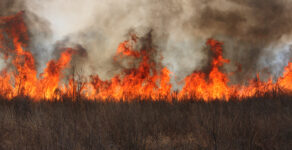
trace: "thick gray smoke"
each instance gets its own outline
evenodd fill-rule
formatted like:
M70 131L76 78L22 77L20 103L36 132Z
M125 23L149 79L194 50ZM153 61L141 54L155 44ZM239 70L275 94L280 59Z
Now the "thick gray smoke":
M211 38L224 42L224 56L232 61L224 69L229 72L233 72L237 70L237 65L241 64L242 68L241 72L233 75L233 81L239 82L243 79L254 77L257 72L261 72L262 77L266 77L270 75L280 75L291 57L290 46L291 40L292 20L291 11L292 1L288 0L178 0L162 0L158 1L154 0L121 0L119 1L113 0L19 0L2 0L0 3L0 15L7 15L15 12L19 10L25 10L33 39L32 46L33 52L44 61L39 63L41 67L46 61L54 56L56 47L63 46L67 46L80 47L88 52L88 57L79 64L84 68L86 74L97 73L103 78L108 78L119 71L112 62L112 58L120 42L129 39L128 33L133 32L140 38L152 31L153 44L157 49L159 54L163 56L163 65L167 66L173 73L178 82L193 71L204 68L209 57L205 47L206 39Z
M0 3L0 15L3 16L7 15L11 15L11 13L14 13L19 11L24 8L24 5L23 0L1 0Z

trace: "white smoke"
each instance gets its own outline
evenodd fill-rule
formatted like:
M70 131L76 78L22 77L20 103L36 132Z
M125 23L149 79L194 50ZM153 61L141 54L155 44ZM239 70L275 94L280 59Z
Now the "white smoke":
M200 67L200 62L205 57L201 51L201 47L205 43L204 38L197 37L195 32L190 33L185 22L190 19L192 12L190 1L161 1L161 3L155 3L155 1L150 1L142 0L138 1L124 0L120 1L104 0L52 0L48 1L44 0L28 0L26 4L27 9L42 18L49 22L49 26L52 32L52 36L48 39L44 40L48 43L55 43L69 38L70 43L81 44L88 52L90 65L86 65L93 71L90 73L97 73L103 77L108 77L109 72L116 72L110 62L114 54L119 43L124 41L129 30L133 30L141 37L145 35L151 28L155 31L154 44L161 50L164 57L163 63L177 76L185 76L190 73L196 68ZM48 47L49 54L53 48ZM184 59L177 59L178 57Z

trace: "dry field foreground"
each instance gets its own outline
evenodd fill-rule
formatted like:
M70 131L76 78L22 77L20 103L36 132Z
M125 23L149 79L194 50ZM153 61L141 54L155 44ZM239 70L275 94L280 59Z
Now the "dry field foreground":
M45 101L37 102L32 102L25 98L16 98L10 101L0 99L0 149L23 150L67 150L118 149L132 150L141 149L151 150L192 149L212 149L217 150L228 149L232 150L263 149L283 150L292 148L292 101L290 96L281 96L276 98L257 98L240 101L236 100L232 100L228 102L219 101L215 101L207 103L200 101L189 101L168 103L163 101L156 102L146 101L124 102L113 102L83 101L73 102L68 99L61 102L49 102Z

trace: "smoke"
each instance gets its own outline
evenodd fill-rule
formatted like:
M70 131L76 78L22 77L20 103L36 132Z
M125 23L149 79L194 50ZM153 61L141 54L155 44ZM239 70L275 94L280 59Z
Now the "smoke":
M11 13L15 13L25 8L24 5L24 1L22 0L1 0L0 3L0 15L3 16L7 15L11 15Z
M263 70L268 73L279 75L283 71L279 69L286 66L290 57L290 43L291 39L289 36L291 33L292 26L291 21L291 1L281 0L277 1L271 0L247 0L223 1L216 0L218 1L211 1L205 4L205 7L198 11L199 16L194 16L193 22L194 20L193 26L201 32L224 42L225 44L225 54L227 58L231 59L232 62L236 62L242 65L242 72L236 76L238 78L249 77L253 75L257 72L261 72L264 73Z
M59 47L66 46L80 47L87 52L87 58L76 64L85 70L85 74L97 73L103 78L109 78L121 70L112 63L112 58L115 53L119 43L130 38L129 33L133 33L142 38L152 31L152 44L157 50L159 55L163 56L162 64L172 71L174 76L173 80L180 81L187 75L196 70L203 69L208 63L209 55L205 48L205 41L209 38L214 38L220 41L224 42L224 56L234 62L223 68L228 72L234 72L240 63L242 67L242 71L233 75L232 80L238 82L245 81L246 78L254 77L256 72L261 72L264 77L271 75L281 75L283 67L288 63L291 54L290 50L292 22L291 9L292 4L290 0L214 0L162 0L158 1L152 0L135 0L137 1L125 0L118 1L112 0L49 0L51 1L43 0L4 0L0 1L1 15L7 15L21 10L25 10L32 37L32 50L34 54L41 58L40 67L44 66L45 62L53 57Z

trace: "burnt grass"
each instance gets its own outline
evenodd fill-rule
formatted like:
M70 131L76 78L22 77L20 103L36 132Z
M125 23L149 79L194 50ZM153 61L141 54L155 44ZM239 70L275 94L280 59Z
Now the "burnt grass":
M291 96L279 96L277 97L267 97L253 98L242 100L218 101L206 102L194 100L188 100L179 102L175 100L171 103L163 101L146 101L118 102L108 101L104 102L98 101L79 100L74 102L69 99L65 99L62 101L45 101L33 102L27 98L19 97L9 101L4 99L0 99L0 149L23 150L91 150L96 149L101 150L105 149L146 150L197 149L207 149L220 150L224 149L243 150L249 149L278 150L292 149L292 103Z

